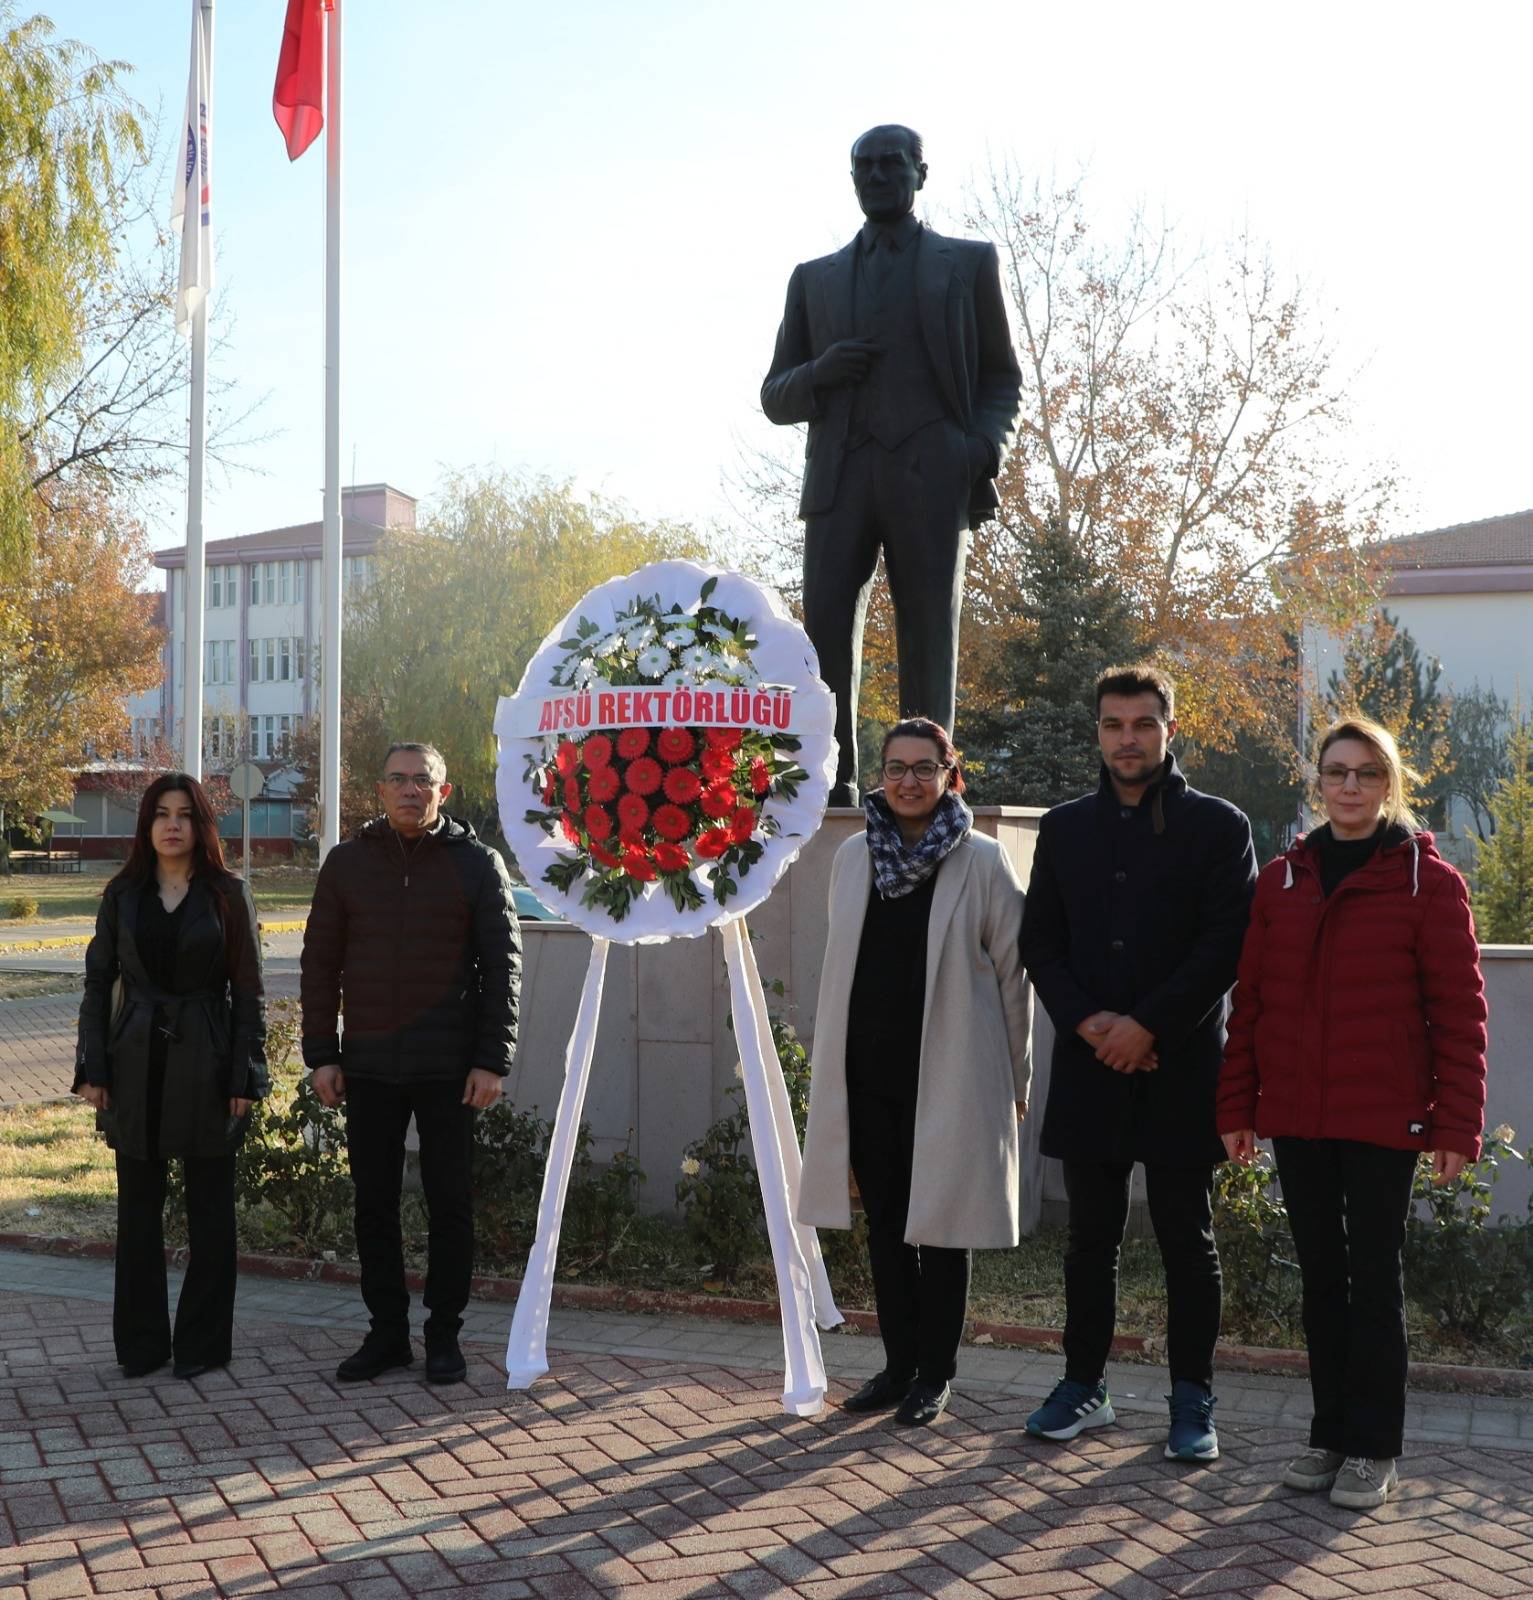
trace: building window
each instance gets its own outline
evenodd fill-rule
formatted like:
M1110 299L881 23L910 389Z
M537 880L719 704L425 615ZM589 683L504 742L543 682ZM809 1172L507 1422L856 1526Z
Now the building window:
M251 717L249 723L249 754L251 758L258 758L260 754L260 717Z
M293 729L293 717L285 714L278 717L278 754L285 759L290 752Z
M248 641L248 680L253 683L260 681L260 662L259 641L253 638Z
M308 563L306 559L300 559L295 562L295 584L294 599L295 603L301 604L305 601L306 578Z
M224 568L224 604L228 607L235 607L238 602L238 566L231 565Z
M236 641L232 639L222 640L223 670L223 681L228 684L236 683L235 663Z
M283 636L278 642L278 680L283 682L290 681L292 676L291 667L291 639Z
M207 569L207 598L206 603L209 609L222 607L222 568L215 566Z
M269 638L262 641L264 666L263 681L275 681L276 671L275 672L276 640Z
M207 641L205 645L205 659L204 682L208 684L216 684L221 681L220 670L222 659L222 653L219 641Z
M293 642L294 649L295 679L302 680L306 675L306 661L307 657L306 640L302 638L295 638Z

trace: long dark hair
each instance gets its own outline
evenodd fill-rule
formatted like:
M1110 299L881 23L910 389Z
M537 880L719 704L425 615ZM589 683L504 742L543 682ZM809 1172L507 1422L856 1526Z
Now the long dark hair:
M140 801L133 840L125 863L112 880L141 888L155 880L156 854L150 836L156 810L164 794L177 790L187 795L190 804L193 841L193 876L201 877L214 894L227 945L232 937L236 920L231 916L230 891L235 880L226 863L216 817L201 782L184 772L169 772L155 779L146 789Z

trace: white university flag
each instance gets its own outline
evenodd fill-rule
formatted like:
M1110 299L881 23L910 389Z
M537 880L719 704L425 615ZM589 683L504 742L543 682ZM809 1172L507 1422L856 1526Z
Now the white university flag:
M191 52L184 135L184 158L177 172L171 215L172 225L181 235L181 259L176 311L177 331L189 338L195 312L211 292L213 284L213 258L210 207L211 164L210 131L211 65L209 61L200 0L192 0Z

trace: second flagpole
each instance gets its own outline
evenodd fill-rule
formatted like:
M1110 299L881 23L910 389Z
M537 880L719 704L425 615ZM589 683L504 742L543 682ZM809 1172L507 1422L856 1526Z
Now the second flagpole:
M340 753L342 618L342 540L340 466L340 318L342 134L342 0L331 0L326 21L326 194L324 479L322 561L324 580L322 651L320 682L321 750L321 859L340 839Z

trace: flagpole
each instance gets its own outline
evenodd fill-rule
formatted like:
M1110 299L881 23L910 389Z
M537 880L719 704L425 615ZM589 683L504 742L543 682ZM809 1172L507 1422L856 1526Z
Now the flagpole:
M325 410L323 563L324 586L321 681L321 859L339 841L342 584L342 546L340 476L340 327L342 55L341 0L332 0L327 16L326 69L326 177Z
M194 310L192 330L187 523L184 611L185 642L182 759L183 769L194 778L202 778L203 666L205 627L205 591L204 493L206 440L206 384L207 296L204 292ZM206 135L198 130L198 164L206 162L212 122L213 0L200 0L206 85ZM199 201L202 186L199 181L195 198ZM195 225L196 217L186 219Z

